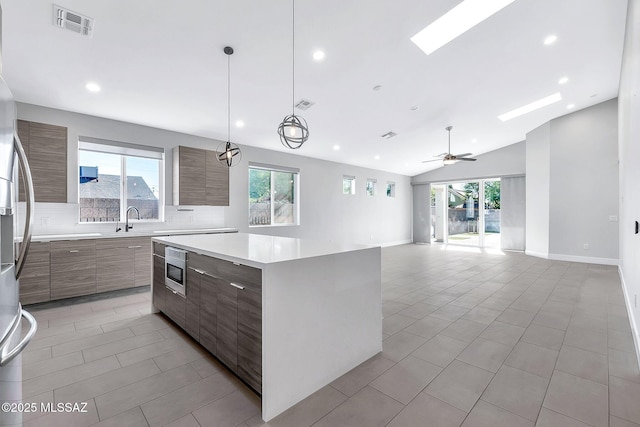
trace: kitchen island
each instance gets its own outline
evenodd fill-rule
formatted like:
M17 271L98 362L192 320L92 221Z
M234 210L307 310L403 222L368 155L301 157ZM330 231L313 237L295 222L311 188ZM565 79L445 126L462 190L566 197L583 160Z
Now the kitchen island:
M376 247L251 234L232 234L175 236L154 238L153 310L165 313L262 396L262 419L268 421L382 350L381 279L381 248ZM186 251L184 296L165 286L164 252L166 246Z

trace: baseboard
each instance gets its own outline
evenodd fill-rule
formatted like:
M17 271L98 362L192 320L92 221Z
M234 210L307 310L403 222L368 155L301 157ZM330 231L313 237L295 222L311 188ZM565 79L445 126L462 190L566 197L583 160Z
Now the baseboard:
M619 260L610 258L588 257L571 255L557 254L549 254L548 259L552 260L573 262L606 265L610 265L619 266Z
M636 356L638 360L638 366L640 366L640 337L636 328L636 322L632 308L631 300L627 292L627 288L622 268L623 267L619 266L618 271L622 287L624 298L629 319L636 352Z
M528 250L524 250L525 254L528 255L537 257L547 259L549 258L549 254L547 253L540 252Z

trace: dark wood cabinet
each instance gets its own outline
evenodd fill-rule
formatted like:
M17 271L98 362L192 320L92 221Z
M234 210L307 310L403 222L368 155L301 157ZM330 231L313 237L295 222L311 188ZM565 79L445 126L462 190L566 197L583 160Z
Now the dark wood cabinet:
M200 279L200 294L199 317L199 339L202 346L215 355L217 354L217 310L218 284L216 279L206 275L202 275Z
M153 258L153 274L152 297L152 303L157 309L164 312L166 308L166 292L164 280L165 280L165 269L164 248L162 248L162 255L154 251Z
M201 294L200 296L201 278L202 275L195 270L189 267L186 273L186 279L187 283L186 288L186 332L194 338L194 339L199 340L200 318L200 304Z
M179 326L183 329L186 329L186 298L177 292L165 287L165 312L169 318L170 318Z
M260 392L262 381L262 294L260 290L256 290L249 286L245 286L246 289L237 291L237 308L238 312L237 323L237 363L238 375L248 383L251 387Z
M96 240L96 272L97 292L102 292L151 284L151 243L149 237L118 238L100 239Z
M237 370L237 337L238 315L237 297L238 289L232 286L231 283L223 279L217 279L218 283L217 314L217 357L235 373Z
M229 169L217 161L217 152L191 147L180 146L173 149L173 205L198 205L229 206Z
M51 299L50 292L50 242L32 242L29 247L29 251L20 280L20 300L22 304L31 304L49 301ZM16 251L19 250L19 245L16 245Z
M35 202L48 202L67 203L67 128L61 126L18 120L18 134L24 147L31 170L33 181ZM24 201L24 191L21 177L19 183L19 200Z
M78 240L76 241L55 241L50 243L51 277L51 299L58 299L91 294L96 293L96 240Z

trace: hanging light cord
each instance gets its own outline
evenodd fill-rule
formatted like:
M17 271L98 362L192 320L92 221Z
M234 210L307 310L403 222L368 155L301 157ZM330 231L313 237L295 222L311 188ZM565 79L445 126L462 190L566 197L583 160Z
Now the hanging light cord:
M295 0L292 0L292 115L295 115L295 56Z
M231 92L230 85L230 55L227 55L228 59L228 109L228 141L230 141L230 90Z

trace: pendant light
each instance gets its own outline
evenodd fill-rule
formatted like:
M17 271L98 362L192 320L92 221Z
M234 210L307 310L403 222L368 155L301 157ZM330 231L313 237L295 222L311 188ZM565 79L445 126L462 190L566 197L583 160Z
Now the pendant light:
M230 57L234 52L232 47L227 46L223 50L228 59L227 69L228 75L228 91L227 95L228 105L228 135L227 142L219 144L217 151L218 152L217 159L228 167L236 166L240 161L242 157L242 154L238 145L230 141L230 85Z
M292 0L292 114L285 117L278 127L278 133L282 144L291 149L299 149L308 139L309 135L308 126L306 120L300 116L296 116L294 111L295 107L295 0Z

